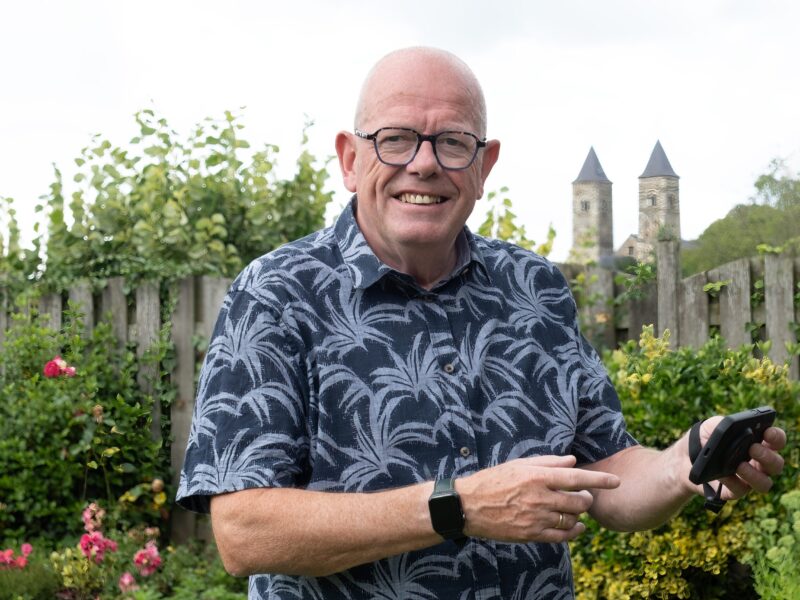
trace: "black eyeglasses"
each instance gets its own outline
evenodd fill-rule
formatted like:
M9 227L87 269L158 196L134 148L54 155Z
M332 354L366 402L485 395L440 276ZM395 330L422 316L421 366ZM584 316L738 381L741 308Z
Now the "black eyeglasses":
M485 141L471 133L458 131L444 131L431 135L425 135L409 128L387 127L376 130L372 135L356 129L354 134L363 139L372 141L378 158L383 163L390 166L404 166L413 161L423 142L428 140L432 145L435 157L442 168L450 170L462 170L468 168L473 162L480 148L487 146Z

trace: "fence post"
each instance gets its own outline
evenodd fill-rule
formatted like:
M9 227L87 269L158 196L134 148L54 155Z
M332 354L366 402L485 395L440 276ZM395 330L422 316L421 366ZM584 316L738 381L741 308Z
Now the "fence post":
M158 364L142 364L141 360L145 353L159 340L160 324L160 309L159 286L157 282L148 281L140 284L136 291L136 330L137 356L140 360L137 382L141 390L148 395L153 395L155 388L155 380L158 375L159 369ZM151 429L151 435L154 440L161 440L161 416L160 403L157 401L153 403Z
M791 343L795 341L793 332L790 324L794 321L793 274L793 258L767 254L764 258L764 280L766 319L766 335L771 344L769 355L772 361L779 364L789 363L789 376L793 379L798 379L798 364L797 357L790 356L786 343Z
M658 303L658 315L657 319L658 327L657 333L662 335L667 328L670 332L670 347L674 349L678 346L680 331L678 303L679 299L678 293L680 280L679 242L675 240L658 240L656 249L657 259Z
M171 448L171 460L173 483L178 486L190 429L194 405L195 387L194 383L195 369L195 351L193 341L195 318L195 301L194 278L190 277L177 283L177 302L172 317L172 328L171 333L176 355L176 364L171 376L177 388L177 396L171 407L171 425L173 441ZM195 513L174 505L171 517L171 537L174 543L184 543L195 537L197 520Z

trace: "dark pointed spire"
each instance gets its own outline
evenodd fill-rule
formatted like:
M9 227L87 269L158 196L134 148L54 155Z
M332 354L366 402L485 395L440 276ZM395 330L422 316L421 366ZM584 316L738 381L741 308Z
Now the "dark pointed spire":
M661 176L666 176L678 178L678 176L674 171L659 141L657 141L644 171L639 178L643 178Z
M611 183L605 174L594 150L591 146L590 150L579 174L575 181L572 183L585 182L606 182Z

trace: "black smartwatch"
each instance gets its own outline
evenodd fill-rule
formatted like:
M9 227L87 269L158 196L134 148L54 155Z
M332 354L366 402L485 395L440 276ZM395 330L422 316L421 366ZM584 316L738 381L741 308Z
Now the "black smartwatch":
M465 520L459 495L454 488L454 479L447 478L435 481L434 490L428 501L431 521L434 530L445 539L463 543L466 539L463 533Z

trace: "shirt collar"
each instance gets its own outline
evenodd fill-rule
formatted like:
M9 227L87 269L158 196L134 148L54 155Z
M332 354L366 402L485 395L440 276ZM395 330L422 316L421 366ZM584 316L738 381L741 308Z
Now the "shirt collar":
M398 272L379 260L366 241L357 223L355 216L356 196L354 195L337 220L334 226L335 237L345 265L353 280L353 288L358 289L366 289L386 275ZM474 234L465 226L457 240L458 256L455 271L445 280L449 280L462 273L473 263L479 266L484 275L488 279L484 256L476 243Z

